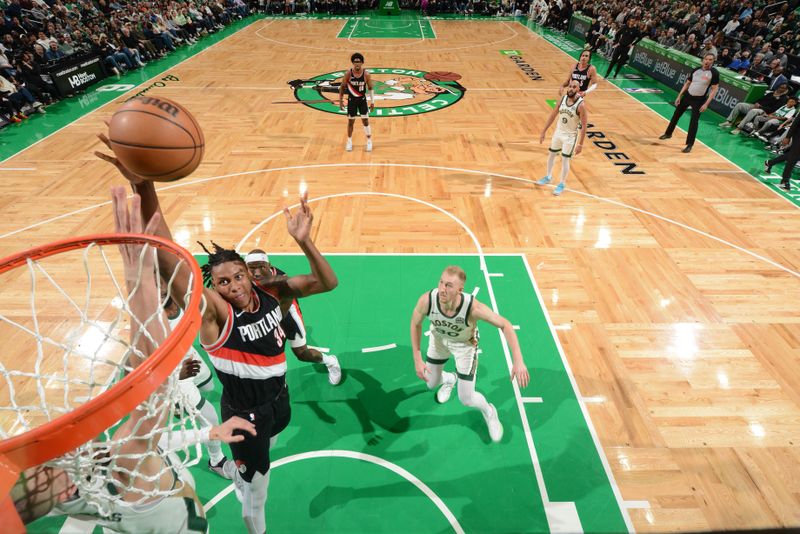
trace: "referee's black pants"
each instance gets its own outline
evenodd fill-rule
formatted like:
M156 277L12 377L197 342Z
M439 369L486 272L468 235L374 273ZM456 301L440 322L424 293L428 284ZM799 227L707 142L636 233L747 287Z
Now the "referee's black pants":
M768 161L768 165L772 166L785 160L785 166L782 175L781 183L788 184L793 171L800 158L800 132L794 135L791 144L784 153Z
M607 78L616 65L616 70L613 76L618 76L619 72L629 58L629 47L627 46L618 45L614 50L608 67L605 76Z
M679 120L688 107L692 107L690 124L686 141L686 145L692 146L695 140L699 122L700 110L706 100L706 96L694 96L685 94L681 99L676 108L665 133L666 136L671 136Z

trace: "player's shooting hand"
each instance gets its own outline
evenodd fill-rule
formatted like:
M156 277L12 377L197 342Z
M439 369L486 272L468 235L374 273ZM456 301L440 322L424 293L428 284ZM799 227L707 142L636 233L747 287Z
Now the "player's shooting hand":
M679 105L681 98L681 97L679 94L674 103L674 105L677 107Z
M700 111L701 113L705 111L709 105L705 104L701 106Z
M515 363L512 368L512 374L511 376L512 380L516 377L519 388L523 388L527 386L530 380L529 372L526 367L522 364L517 364Z
M182 380L196 376L200 370L200 362L197 360L191 359L187 359L182 362L181 369L179 375L179 380Z
M307 190L300 199L300 207L293 215L287 206L283 209L287 222L287 228L290 235L299 243L306 241L310 236L310 232L313 220L313 215L307 201Z
M343 101L341 98L339 101L339 109L343 111L344 111L344 106Z
M540 136L539 141L540 145L541 144L544 142L545 136L545 131L543 131Z
M111 156L99 151L94 151L95 156L102 160L110 163L115 166L118 170L131 184L135 185L146 181L143 177L137 175L125 167L115 156ZM102 132L96 135L100 141L105 144L108 149L113 151L109 139L106 134ZM106 125L108 126L109 122L105 121Z
M580 144L578 144L575 149L574 155L579 155L582 151L582 145Z
M154 234L160 221L160 213L155 213L146 226L143 225L140 206L141 201L139 195L132 195L129 211L126 189L121 186L116 186L111 189L115 228L115 233ZM139 244L121 244L119 247L123 262L126 278L133 281L138 280L139 272L139 262L141 258L143 272L148 272L154 268L154 259L152 254L146 253L142 256L141 249L145 245Z
M374 102L370 101L369 108L370 111L373 111L375 107Z
M422 381L427 381L426 374L429 372L425 363L425 362L421 360L415 361L415 368L416 374Z
M240 442L244 440L246 436L233 433L238 430L246 432L254 436L256 435L256 429L254 424L237 416L233 416L220 425L212 426L209 432L209 439L214 440L222 441L226 443L231 443Z

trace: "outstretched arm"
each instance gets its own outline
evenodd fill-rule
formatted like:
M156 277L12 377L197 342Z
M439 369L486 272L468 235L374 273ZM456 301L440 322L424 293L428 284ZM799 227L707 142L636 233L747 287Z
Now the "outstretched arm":
M98 151L94 154L99 158L115 166L122 176L129 181L134 193L141 198L137 205L141 211L140 220L155 221L152 234L172 240L171 232L163 215L154 183L137 175L125 167L116 157ZM190 270L188 266L178 264L179 260L172 252L159 250L158 255L159 271L162 277L170 283L170 296L176 300L181 308L185 308L186 304L185 297L189 288ZM214 290L204 289L204 295L206 303L203 313L203 320L201 328L201 340L210 343L216 341L227 318L227 304ZM108 137L102 133L97 136L107 147L111 149ZM118 200L127 206L124 195ZM157 213L159 218L153 218Z
M426 365L422 358L421 351L422 323L430 305L430 294L426 293L419 298L413 311L410 326L412 353L414 361L416 374L421 380L426 381L426 374L428 370Z
M496 313L483 304L474 299L470 313L469 320L472 321L482 320L489 323L502 330L510 348L512 355L513 362L511 379L516 378L520 388L526 387L530 379L528 371L523 360L517 336L510 322L505 318Z
M310 235L313 221L313 214L308 204L306 193L300 200L300 208L293 214L288 208L284 208L288 231L300 247L309 262L311 273L303 275L293 276L277 283L279 297L284 305L295 298L304 297L333 290L338 284L338 279L329 263L320 252L314 243Z

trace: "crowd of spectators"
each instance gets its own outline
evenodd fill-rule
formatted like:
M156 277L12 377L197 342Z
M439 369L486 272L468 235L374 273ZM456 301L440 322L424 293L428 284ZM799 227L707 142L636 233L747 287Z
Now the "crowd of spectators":
M33 112L44 113L46 105L74 95L60 93L48 73L54 67L77 58L100 57L108 75L120 75L127 71L145 66L148 61L158 60L181 46L194 44L201 37L218 31L231 22L247 15L253 7L241 0L129 0L1 0L3 19L0 29L0 115L9 123L22 122Z
M591 19L591 25L585 37L587 46L610 60L607 78L616 64L616 75L627 59L627 49L643 38L648 38L666 47L701 58L708 54L715 55L715 68L727 69L747 80L767 84L767 93L755 103L739 103L720 126L731 129L732 135L743 135L764 142L766 149L773 153L782 153L789 144L787 133L798 112L797 92L800 85L800 17L798 10L799 0L772 2L747 0L743 2L729 0L692 2L681 0L573 0L532 0L530 16L545 25L565 32L572 12L577 12Z

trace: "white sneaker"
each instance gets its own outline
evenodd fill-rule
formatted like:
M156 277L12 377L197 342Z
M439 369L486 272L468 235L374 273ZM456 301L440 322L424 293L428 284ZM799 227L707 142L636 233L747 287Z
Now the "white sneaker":
M243 484L244 482L240 476L237 476L237 467L235 461L226 459L226 460L222 467L224 477L232 480L236 496L240 503L243 499Z
M352 140L348 140L346 144L346 151L348 151L348 152L353 150Z
M489 404L490 409L489 414L483 414L486 422L491 440L496 443L502 439L503 433L503 427L499 420L497 410L493 404Z
M371 152L372 150L372 142L370 138L368 141L367 139L366 150L367 152Z
M443 404L447 402L450 398L453 390L457 382L456 376L452 373L443 373L443 382L436 394L436 399L438 403Z
M328 378L329 382L332 386L337 386L340 382L342 377L342 373L340 365L336 356L334 355L327 355L335 361L329 365L326 365L329 374Z

